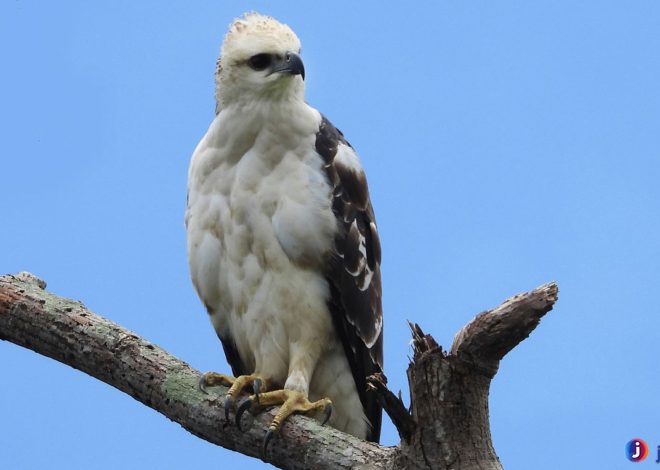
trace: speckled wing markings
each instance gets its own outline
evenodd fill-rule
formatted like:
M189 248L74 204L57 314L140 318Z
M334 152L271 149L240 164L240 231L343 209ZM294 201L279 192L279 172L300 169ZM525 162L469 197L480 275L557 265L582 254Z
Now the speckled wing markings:
M332 209L338 221L339 229L326 274L331 290L329 305L337 331L342 341L365 413L372 426L368 436L371 441L379 441L381 422L381 408L372 394L366 394L366 377L376 372L381 372L383 365L383 343L380 266L381 254L374 213L369 197L367 181L356 154L340 132L324 116L316 138L316 150L324 161L328 179L332 188Z

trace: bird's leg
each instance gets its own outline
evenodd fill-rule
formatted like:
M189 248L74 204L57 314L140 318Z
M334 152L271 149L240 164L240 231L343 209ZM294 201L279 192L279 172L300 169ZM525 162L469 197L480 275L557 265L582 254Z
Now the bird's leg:
M252 386L254 400L259 403L261 396L261 392L268 389L268 380L253 374L251 375L242 375L235 378L230 376L214 372L207 372L201 376L199 383L199 388L202 392L207 393L206 386L222 385L230 387L227 393L224 404L225 414L226 421L229 421L229 409L234 406L235 399L243 390L250 385Z
M281 405L277 413L271 423L264 439L262 449L262 456L265 456L268 444L274 434L278 433L283 422L293 413L305 413L315 410L322 410L324 414L322 425L326 423L330 417L333 409L331 400L327 398L320 399L314 402L310 402L306 394L295 390L282 389L264 393L259 396L253 395L245 399L239 406L236 413L236 420L237 426L241 429L240 423L241 417L246 410L253 409L256 411L260 408L264 408L270 406Z

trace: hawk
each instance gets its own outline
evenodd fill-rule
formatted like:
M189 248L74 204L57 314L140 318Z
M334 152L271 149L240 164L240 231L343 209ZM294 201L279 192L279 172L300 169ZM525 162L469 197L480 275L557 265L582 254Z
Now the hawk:
M207 311L235 376L209 372L200 377L200 389L219 384L230 386L225 402L227 415L244 389L253 394L239 404L236 414L237 425L244 410L281 405L264 439L264 449L290 413L317 411L334 427L364 440L379 441L382 409L373 396L367 394L366 377L383 369L383 327L381 303L380 243L365 176L357 154L339 130L304 100L304 66L300 54L300 41L289 27L269 17L251 12L232 22L224 39L216 72L216 117L193 153L189 171L186 219L189 267L194 286Z

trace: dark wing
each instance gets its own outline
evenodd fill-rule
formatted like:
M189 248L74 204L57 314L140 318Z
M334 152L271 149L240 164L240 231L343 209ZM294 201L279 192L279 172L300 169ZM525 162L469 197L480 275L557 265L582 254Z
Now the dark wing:
M338 221L339 230L326 274L330 287L331 294L329 305L337 332L342 341L365 413L372 426L367 440L378 442L381 424L381 408L372 393L367 394L366 377L383 369L383 343L380 264L380 244L365 175L358 163L358 159L353 149L343 136L324 116L316 138L316 150L324 161L328 179L332 188L332 209Z
M250 374L251 372L247 370L243 363L235 346L234 341L231 337L227 338L222 338L220 335L219 338L221 341L226 358L232 370L234 377Z

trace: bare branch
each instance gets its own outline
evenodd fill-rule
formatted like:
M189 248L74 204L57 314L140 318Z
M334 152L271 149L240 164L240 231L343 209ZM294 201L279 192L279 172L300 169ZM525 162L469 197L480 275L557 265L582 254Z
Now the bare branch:
M456 334L451 350L452 355L465 354L491 361L498 361L528 336L536 327L544 315L551 310L558 297L558 285L551 281L529 292L517 295L507 300L494 309L479 314Z
M400 398L393 394L387 387L387 380L385 375L381 373L371 375L367 379L367 385L372 393L376 393L377 399L383 408L389 415L401 438L408 442L416 427L416 423Z
M557 299L557 284L549 283L530 292L513 297L496 308L478 315L456 335L450 354L445 353L431 335L424 333L419 325L410 323L413 339L414 357L407 370L411 394L411 411L388 389L384 375L369 377L369 385L393 420L403 439L398 446L390 448L363 441L302 416L296 416L285 422L280 435L269 447L269 462L284 469L341 469L354 468L387 469L502 470L501 465L492 445L488 413L489 386L503 356L530 334ZM91 312L81 303L59 297L45 291L46 283L28 273L0 277L0 340L7 340L74 367L109 384L180 424L190 432L212 443L255 457L260 456L262 440L274 412L266 412L254 417L244 434L233 424L225 425L223 404L226 388L218 387L208 395L197 390L200 373L187 364L133 333Z
M431 335L425 334L419 325L408 320L409 329L410 327L412 335L413 358L414 362L422 358L421 357L428 353L438 352L442 353L442 348Z
M503 470L493 447L489 422L488 399L490 384L498 369L500 359L528 335L538 324L542 316L550 310L557 299L557 285L551 282L528 293L515 296L493 310L480 314L457 334L450 354L446 354L432 336L424 333L419 325L409 322L413 338L413 359L407 371L411 392L411 409L415 427L410 439L405 439L401 444L402 453L399 464L408 468L421 468L475 470Z
M192 433L208 441L243 454L258 457L264 435L273 416L270 411L255 417L244 434L234 425L225 425L223 403L225 387L210 388L212 394L206 395L198 391L197 384L201 373L162 349L131 332L91 312L82 303L53 295L44 290L45 283L29 273L22 273L16 276L0 276L0 339L9 341L62 362L93 376L124 392L176 422ZM280 468L291 469L341 469L354 468L369 464L369 468L388 468L398 450L366 442L327 426L322 427L314 420L301 416L294 416L284 424L280 436L274 439L269 449L269 461Z

